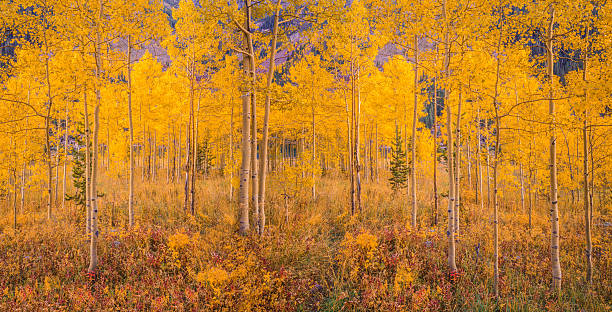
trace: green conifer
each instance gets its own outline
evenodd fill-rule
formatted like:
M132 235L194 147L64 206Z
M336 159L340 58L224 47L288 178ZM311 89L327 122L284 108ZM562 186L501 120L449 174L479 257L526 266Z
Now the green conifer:
M396 125L395 138L393 142L392 152L391 169L391 176L389 179L392 189L396 191L407 186L407 179L409 171L406 161L406 152L402 150L403 141Z
M66 200L73 201L76 206L84 208L85 206L85 190L86 186L85 173L85 145L83 141L84 135L84 124L80 121L77 125L77 135L74 136L75 144L70 147L70 152L73 156L73 162L72 173L73 183L75 190L75 194L66 194L65 196Z

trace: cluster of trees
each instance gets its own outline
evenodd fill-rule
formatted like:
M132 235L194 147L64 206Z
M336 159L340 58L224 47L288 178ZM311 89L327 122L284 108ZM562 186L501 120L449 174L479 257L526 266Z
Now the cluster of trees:
M184 184L184 209L193 214L197 207L195 188L199 168L213 166L229 178L227 195L239 205L241 234L248 234L253 220L256 233L266 232L266 173L282 173L284 166L301 166L315 202L319 175L333 171L350 181L350 213L361 212L361 183L377 180L383 169L390 169L390 145L404 144L409 186L405 200L413 228L423 223L417 207L417 180L433 175L436 223L438 219L438 167L445 166L448 180L448 266L455 272L455 242L461 226L461 185L475 191L480 210L492 209L495 252L495 289L497 285L498 212L502 185L520 189L523 209L531 211L535 195L548 198L551 216L551 261L554 286L560 289L562 277L559 259L559 192L585 204L586 262L591 263L590 230L594 196L599 195L599 204L609 199L610 115L612 88L610 65L612 13L604 1L393 1L360 0L347 4L329 0L251 1L224 2L215 0L181 1L177 8L165 9L163 2L144 0L16 0L0 3L2 58L0 98L2 190L17 216L17 196L23 204L26 188L38 186L46 192L48 220L65 202L67 165L72 160L83 161L87 232L91 234L91 272L96 270L98 176L101 168L126 180L130 227L135 221L134 185L139 178ZM83 160L71 149L78 143L77 149L85 149ZM593 272L589 264L588 281Z

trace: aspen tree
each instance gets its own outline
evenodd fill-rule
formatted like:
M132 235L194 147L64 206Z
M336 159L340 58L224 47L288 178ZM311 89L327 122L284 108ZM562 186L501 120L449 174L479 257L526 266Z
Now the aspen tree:
M250 124L251 128L250 147L251 151L250 156L250 174L251 196L251 205L254 209L255 221L256 228L259 229L259 207L258 203L259 193L257 156L258 156L257 118L256 109L256 64L253 34L251 27L252 13L252 8L253 4L251 0L246 0L245 5L245 21L244 30L246 46L246 50L248 54L247 60L250 66L246 67L247 71L249 89L250 105L251 106L250 111L251 117Z
M378 130L378 123L376 123L375 128L375 145L374 143L375 151L375 171L376 181L378 184L379 180L379 165L380 167L379 158L379 149Z
M481 132L480 107L480 103L479 101L477 112L476 122L478 123L476 132L477 144L476 152L477 178L477 182L476 199L480 207L480 213L484 212L484 207L483 202L484 204L483 193L482 173L481 160L481 143L482 139Z
M353 72L354 86L353 90L354 104L353 110L354 128L354 143L353 152L354 156L355 176L355 204L360 214L362 209L361 204L361 184L360 171L359 144L360 146L359 140L360 134L359 129L361 106L361 97L359 81L360 74L359 73L359 62Z
M97 253L97 242L99 234L97 219L98 214L97 191L98 157L99 115L101 100L101 80L102 64L100 48L102 41L101 34L102 30L103 6L102 0L99 0L98 15L96 21L96 31L95 50L96 72L96 103L94 111L94 121L93 144L94 149L93 154L91 178L91 189L90 193L92 204L91 211L90 262L88 270L89 273L95 273L98 264Z
M520 134L518 136L518 147L519 161L518 159L519 167L519 174L520 186L521 208L521 213L525 213L525 195L524 178L523 165L522 158L522 154L520 149L521 145ZM519 106L518 105L518 94L515 86L515 105Z
M181 136L182 134L182 130L180 124L179 125L178 130L178 134L177 147L176 145L177 151L177 164L175 172L176 180L180 182L180 173L182 169L182 140Z
M591 113L602 109L596 103L602 103L603 97L596 95L594 90L602 87L606 83L598 80L597 75L589 74L597 71L597 57L590 57L601 53L596 51L607 51L606 44L606 40L600 37L606 32L600 30L605 28L606 12L602 9L605 4L601 2L580 1L571 6L566 14L570 16L568 20L572 22L565 26L569 31L569 35L566 34L560 38L562 45L580 51L580 59L582 63L582 70L575 71L576 75L566 75L566 84L580 86L578 95L582 97L581 107L573 107L581 113L576 115L578 131L576 139L576 160L582 159L582 186L583 195L582 202L584 210L585 256L586 272L585 281L589 288L592 287L593 277L593 258L592 221L592 198L589 194L589 174L594 180L594 168L589 168L589 158L593 159L594 150L592 144L593 137L589 133L593 128L598 114ZM582 142L582 158L579 152L580 138ZM578 196L578 201L580 201L580 186L577 190ZM580 165L576 164L576 172L578 175ZM608 39L607 48L611 47ZM591 163L591 167L596 164Z
M54 205L58 207L58 199L59 179L60 157L61 153L60 152L61 140L60 127L60 123L58 122L55 127L56 129L55 134L57 138L55 149L55 177L54 196L55 200Z
M167 134L165 150L166 164L166 183L169 183L171 178L171 157L170 153L171 139L171 134L169 124L168 126L168 130Z
M195 215L195 181L197 174L197 170L196 165L197 161L198 141L198 115L200 108L201 94L198 97L198 103L197 110L194 111L193 104L191 107L191 114L193 119L192 124L192 134L193 138L192 140L193 144L192 153L192 158L191 171L192 169L190 192L190 211L192 215Z
M190 148L192 148L191 145L192 126L191 125L193 121L191 112L189 115L189 121L185 130L186 135L185 139L186 139L185 143L186 145L185 149L186 155L185 167L184 192L184 201L183 210L186 212L189 207L189 189L190 175L189 175L191 164L192 164L191 157L192 154ZM192 107L193 94L190 91L190 107Z
M234 169L235 165L234 156L234 139L233 135L234 131L234 101L230 100L231 103L229 131L229 151L230 169L229 198L230 203L233 201L234 189L233 181L234 177Z
M12 172L12 185L13 183L12 201L14 222L14 229L17 230L17 184L17 155L15 155L15 159L12 163L11 174ZM15 151L16 149L15 142L13 136L11 136L11 142L12 150Z
M448 221L447 240L448 238L448 264L451 272L457 272L457 267L455 261L455 248L454 209L454 183L452 146L453 142L452 133L452 123L451 119L452 111L450 105L448 105L448 96L450 84L450 56L449 27L447 13L447 4L444 0L442 8L443 21L444 25L444 68L443 70L445 74L444 95L446 109L447 129L447 162L449 181Z
M315 181L316 153L316 141L315 118L315 110L314 97L313 95L312 105L311 103L312 129L312 141L311 154L312 152L311 159L311 176L312 182L311 191L312 201L315 202L316 198L316 185Z
M486 155L486 165L487 191L487 207L490 208L492 203L491 194L491 188L490 181L491 183L490 167L491 169L490 160L490 146L489 139L489 135L485 140L484 146ZM489 133L491 131L486 132L490 135ZM489 128L487 125L487 131Z
M433 87L434 85L433 108L433 137L433 179L434 215L434 225L438 225L438 202L437 179L437 173L438 157L437 153L438 145L437 138L438 134L437 111L438 102L437 89L438 78L437 71L434 75L434 80ZM436 62L437 64L438 51L436 46ZM435 69L435 63L434 66Z
M68 149L67 144L68 146L68 134L69 130L68 111L68 101L66 101L65 108L65 124L64 141L63 148L64 152L63 171L63 177L62 182L63 180L62 193L62 210L66 211L65 210L65 203L66 189L67 169Z
M126 61L127 65L127 94L128 108L129 130L129 168L128 213L128 222L131 228L134 224L134 210L133 206L134 196L134 133L133 125L132 106L132 83L131 74L132 70L131 66L132 50L132 38L129 34L127 40L128 41L127 48L127 57Z
M456 126L455 149L455 168L454 166L455 174L455 190L454 192L455 196L454 219L455 223L454 228L456 235L459 235L459 223L460 193L460 160L461 150L460 146L461 138L460 130L461 126L461 119L462 97L462 89L460 85L459 87L458 108L457 113Z
M21 194L20 199L20 213L24 213L25 198L26 178L27 161L24 159L21 172L20 193ZM27 146L27 140L24 140L24 147ZM26 138L27 136L27 131L26 133Z
M242 61L245 75L242 98L242 137L241 150L242 156L240 174L239 208L240 212L240 226L239 230L242 235L246 235L249 230L249 175L251 172L251 153L256 152L251 150L251 145L249 145L251 133L251 92L253 92L251 81L251 77L249 72L251 64L250 59L250 55L243 53L243 57ZM250 23L251 5L251 1L247 0L244 6L245 22L243 33L243 42L245 50L249 50L251 46L251 34L248 29Z
M414 96L412 128L411 147L411 198L412 214L411 223L413 228L416 228L417 224L417 209L416 186L416 126L417 122L418 102L418 72L419 56L418 39L417 35L414 35L414 92Z
M500 161L500 129L501 131L500 122L500 103L498 99L499 94L498 87L499 89L500 80L501 46L503 25L499 32L499 36L496 53L496 75L495 82L493 103L495 114L495 142L493 176L493 223L494 233L493 237L494 243L494 293L496 297L499 297L499 245L498 196L498 169Z
M84 124L85 130L85 168L84 172L85 178L85 192L86 214L86 233L89 234L91 233L91 208L92 204L91 199L91 175L91 160L90 141L89 134L90 130L89 125L89 119L87 99L87 85L84 83L83 90Z
M351 215L354 215L355 211L355 188L354 170L353 145L353 130L354 126L351 112L353 105L352 106L353 100L351 96L351 110L349 110L349 106L346 100L346 94L344 95L346 116L347 130L347 161L349 169L350 179L351 184L350 189ZM351 93L352 95L353 83L351 80Z
M471 124L468 123L468 128L467 132L468 132L466 140L466 154L467 176L467 183L466 183L470 188L474 187L472 179L472 164L471 145L472 141L471 140L471 135L472 133L471 128Z
M53 205L52 182L52 160L50 140L50 134L51 114L53 102L53 98L51 88L49 64L49 61L51 57L51 51L49 45L47 30L43 30L43 40L45 52L45 73L46 87L47 103L45 121L45 146L47 166L47 219L51 221L52 215ZM44 9L48 10L51 9L47 7Z
M185 133L186 145L186 160L184 164L185 175L184 190L184 209L195 215L195 180L197 176L195 165L197 152L197 125L198 121L195 101L197 96L199 102L202 95L202 83L197 79L206 75L201 59L215 60L216 56L213 52L218 46L219 35L217 29L218 25L217 20L210 19L205 14L209 12L190 1L181 1L178 8L173 11L173 15L177 20L174 34L165 40L164 43L171 57L175 58L173 65L188 89L189 96L188 101L189 119ZM157 146L156 137L157 132L154 130L153 134L152 169L155 175L157 164L157 155L159 151Z
M535 136L533 130L531 131L530 152L530 178L529 189L530 187L529 194L530 195L529 202L529 220L528 227L531 231L532 225L532 216L535 193L532 189L535 184L534 164L535 160L531 160L535 158L535 154L534 150L535 146Z
M585 84L584 93L584 100L585 106L583 114L582 140L583 142L583 180L584 202L585 224L585 259L587 265L586 276L586 280L589 285L592 284L593 269L592 252L593 247L592 245L591 222L590 199L588 195L589 191L588 186L588 169L589 171L588 161L589 155L587 130L589 126L588 122L589 112L587 108L589 102L587 83L588 85L587 73L588 57L589 49L588 48L583 53L583 69L582 78ZM587 39L589 35L588 27L586 32Z
M554 94L553 75L553 41L554 39L553 30L555 15L555 7L550 7L550 18L545 39L547 54L547 62L546 62L548 78L549 100L550 130L550 175L551 227L551 256L552 278L552 286L557 292L561 292L561 286L562 276L559 255L559 235L560 237L558 202L557 179L556 142L556 136L555 103L553 99Z
M587 131L588 127L588 112L585 108L583 115L583 126L582 130L583 150L583 188L585 196L584 196L585 224L585 231L586 243L585 254L587 266L586 276L586 280L589 284L592 283L593 268L592 257L591 219L589 207L589 203L590 199L588 186L588 162L589 150L587 145L588 139ZM585 55L584 69L583 73L586 81L586 57ZM585 104L588 98L585 91Z
M259 192L257 201L259 214L258 226L257 230L261 236L264 233L266 217L265 218L266 182L267 169L266 169L268 160L269 122L271 95L271 89L273 77L275 70L275 59L277 47L279 17L281 6L281 0L277 0L275 8L273 29L272 30L272 37L270 49L268 70L266 84L265 106L264 110L263 131L261 150L259 173ZM233 114L233 105L232 107L232 116Z

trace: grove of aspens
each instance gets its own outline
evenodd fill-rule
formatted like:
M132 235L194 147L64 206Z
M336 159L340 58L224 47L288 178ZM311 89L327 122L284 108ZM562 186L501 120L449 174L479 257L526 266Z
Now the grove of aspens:
M606 0L0 0L0 311L612 311L612 4Z

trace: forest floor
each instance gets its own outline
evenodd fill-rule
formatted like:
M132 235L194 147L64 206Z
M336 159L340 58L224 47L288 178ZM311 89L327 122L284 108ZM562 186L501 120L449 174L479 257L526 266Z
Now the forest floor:
M47 221L43 200L32 200L18 217L18 231L13 230L12 208L2 210L0 221L0 311L64 310L69 311L198 311L203 310L226 311L468 311L611 311L612 299L611 227L609 209L597 209L593 220L594 278L590 288L585 283L583 214L579 204L561 204L561 264L563 272L562 293L551 292L550 231L546 204L542 199L534 206L531 229L528 216L511 191L501 200L500 227L500 298L495 299L492 288L493 267L491 209L474 204L474 193L466 190L462 201L460 234L457 238L457 274L450 275L447 264L446 201L443 197L439 206L439 223L433 226L433 201L430 191L419 191L419 227L414 231L406 221L409 211L405 193L392 193L386 180L363 183L363 212L351 217L346 180L328 177L318 181L318 198L313 204L308 195L291 196L287 201L289 221L285 224L285 200L280 182L271 177L267 212L268 224L265 235L238 236L237 204L228 202L229 185L226 179L217 178L197 181L196 216L183 211L182 184L138 182L136 196L136 227L127 229L127 187L122 181L105 179L100 188L104 194L100 209L99 267L95 275L88 275L89 239L85 232L84 211L66 203L64 210L56 208L54 221ZM418 186L431 189L429 181ZM293 194L310 194L308 189Z

